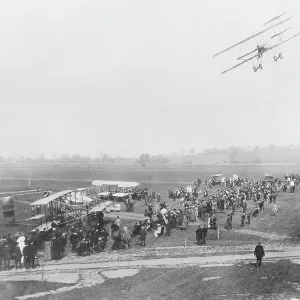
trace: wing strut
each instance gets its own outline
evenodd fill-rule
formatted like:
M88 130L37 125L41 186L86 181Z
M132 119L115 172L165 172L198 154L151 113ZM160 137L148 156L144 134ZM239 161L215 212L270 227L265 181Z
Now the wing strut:
M274 49L274 48L283 44L299 36L300 34L300 32L299 32L295 34L286 40L283 41L272 46L267 49L267 51Z

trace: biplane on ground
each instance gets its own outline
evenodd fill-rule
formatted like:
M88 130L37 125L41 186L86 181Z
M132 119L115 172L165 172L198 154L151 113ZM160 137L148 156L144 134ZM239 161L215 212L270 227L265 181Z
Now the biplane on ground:
M255 39L256 43L256 47L252 50L242 55L239 55L237 59L240 62L232 67L222 72L224 74L248 62L252 61L254 73L255 72L260 69L262 70L263 68L261 60L266 53L272 51L273 53L273 59L275 62L283 58L282 52L278 54L275 49L285 43L299 36L300 32L297 33L285 39L284 36L290 28L281 29L280 27L291 20L293 16L281 19L287 14L283 13L271 19L263 25L265 26L267 25L269 26L260 31L233 45L221 51L212 57L216 57L238 46L242 46L244 44ZM266 42L262 43L258 43L257 38L260 37L264 40L263 35L264 34L273 30L272 36L268 39L272 41L277 37L277 43L273 44L269 44ZM278 21L279 19L283 20Z
M67 190L55 193L31 203L30 204L31 207L39 207L39 214L27 219L31 221L38 220L42 224L36 228L42 230L45 228L50 228L52 220L56 220L60 224L64 224L79 223L89 215L92 214L96 214L100 212L104 212L104 218L109 220L114 219L119 215L122 219L131 220L146 220L143 214L123 212L120 204L116 203L118 201L125 198L131 194L126 192L126 189L135 187L140 184L137 182L109 181L97 180L92 182L92 187L83 188L79 188L71 190ZM101 195L105 193L107 195L112 194L113 198L113 202L101 197L93 197L89 192L95 188L96 188L96 193ZM113 192L117 190L123 190L123 192Z

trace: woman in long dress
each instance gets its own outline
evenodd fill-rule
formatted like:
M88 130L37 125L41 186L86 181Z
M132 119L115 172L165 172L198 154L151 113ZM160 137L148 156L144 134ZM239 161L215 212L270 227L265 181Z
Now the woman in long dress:
M47 261L51 261L52 257L51 256L51 249L52 243L48 238L45 242L45 253L44 260Z
M188 226L188 220L185 214L183 217L182 225L181 228L185 230Z
M191 222L195 222L196 220L196 216L195 209L193 206L190 211L190 220Z

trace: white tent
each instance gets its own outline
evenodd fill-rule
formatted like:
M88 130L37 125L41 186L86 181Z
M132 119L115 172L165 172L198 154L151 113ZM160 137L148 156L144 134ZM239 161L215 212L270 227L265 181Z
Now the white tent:
M128 195L128 193L122 193L121 192L113 194L113 197L124 197Z
M93 201L91 198L85 195L83 195L80 193L72 193L72 195L70 199L72 202L81 203L89 203Z
M102 193L98 193L98 196L102 197L101 196L105 197L109 195L111 193L109 192L100 192Z
M136 187L140 184L138 182L134 182L116 181L98 180L96 180L92 182L92 185L97 186L118 186L118 188L131 188Z

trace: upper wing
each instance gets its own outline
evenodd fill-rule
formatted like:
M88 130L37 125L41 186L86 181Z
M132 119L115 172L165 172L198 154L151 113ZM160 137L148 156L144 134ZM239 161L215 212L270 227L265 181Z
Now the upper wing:
M271 29L275 27L280 25L281 24L290 20L293 16L290 17L285 19L265 29L253 35L234 45L214 55L213 57L215 57L237 46L254 38Z
M231 70L236 68L257 57L258 57L258 54L255 55L249 58L234 66L229 69L226 70L221 73L224 74Z
M280 37L283 33L287 32L290 28L288 28L276 34L273 35L273 37L272 35L270 39L272 39L278 36Z
M286 40L283 41L268 48L267 51L274 49L274 48L279 46L295 38L300 35L300 32L299 32L295 34Z
M287 12L283 13L269 20L269 21L264 24L265 25L266 25L278 19L282 16L286 14L286 13Z

